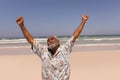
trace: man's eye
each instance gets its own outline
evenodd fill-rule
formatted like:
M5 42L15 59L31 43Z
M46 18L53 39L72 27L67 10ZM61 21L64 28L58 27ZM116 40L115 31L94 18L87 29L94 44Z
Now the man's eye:
M53 38L50 40L55 40Z

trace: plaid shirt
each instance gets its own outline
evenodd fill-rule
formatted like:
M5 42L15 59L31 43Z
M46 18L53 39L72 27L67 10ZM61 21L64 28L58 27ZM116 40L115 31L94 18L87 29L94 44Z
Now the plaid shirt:
M35 53L41 58L42 62L42 80L69 80L70 74L70 65L69 60L70 54L72 50L72 48L74 44L72 41L73 39L71 36L70 40L68 40L65 44L60 46L57 50L54 56L52 56L50 52L49 52L47 47L44 46L44 47L40 44L36 42L35 41L32 49L34 53Z

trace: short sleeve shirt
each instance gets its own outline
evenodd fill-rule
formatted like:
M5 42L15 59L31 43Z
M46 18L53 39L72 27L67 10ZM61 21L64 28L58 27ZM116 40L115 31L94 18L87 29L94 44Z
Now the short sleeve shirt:
M40 44L36 42L34 42L33 49L32 47L33 52L37 54L41 59L42 63L42 80L69 80L70 74L70 65L69 60L70 54L72 50L73 45L74 45L73 41L73 37L71 37L65 44L61 45L60 46L57 50L54 56L52 56L50 52L49 52L47 47L43 46Z

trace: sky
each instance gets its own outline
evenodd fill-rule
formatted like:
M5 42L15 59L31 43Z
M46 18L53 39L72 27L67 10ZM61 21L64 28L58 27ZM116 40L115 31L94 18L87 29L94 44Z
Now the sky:
M23 35L19 27L16 23L16 18L20 16L23 16L24 20L24 23L29 32L31 33L33 37L47 36L51 35L62 36L70 36L79 25L81 21L81 18L82 14L87 14L89 17L88 21L86 23L81 35L105 35L120 34L120 0L0 0L0 38L4 38L9 37L7 38L18 37L23 37Z

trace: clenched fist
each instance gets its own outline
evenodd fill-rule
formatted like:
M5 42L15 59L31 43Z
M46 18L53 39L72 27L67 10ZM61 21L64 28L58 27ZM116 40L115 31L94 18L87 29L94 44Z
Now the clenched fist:
M89 15L88 17L85 13L84 15L83 13L82 18L83 21L87 21L89 17Z
M20 26L23 26L24 24L24 20L22 16L21 16L16 19L16 23Z

